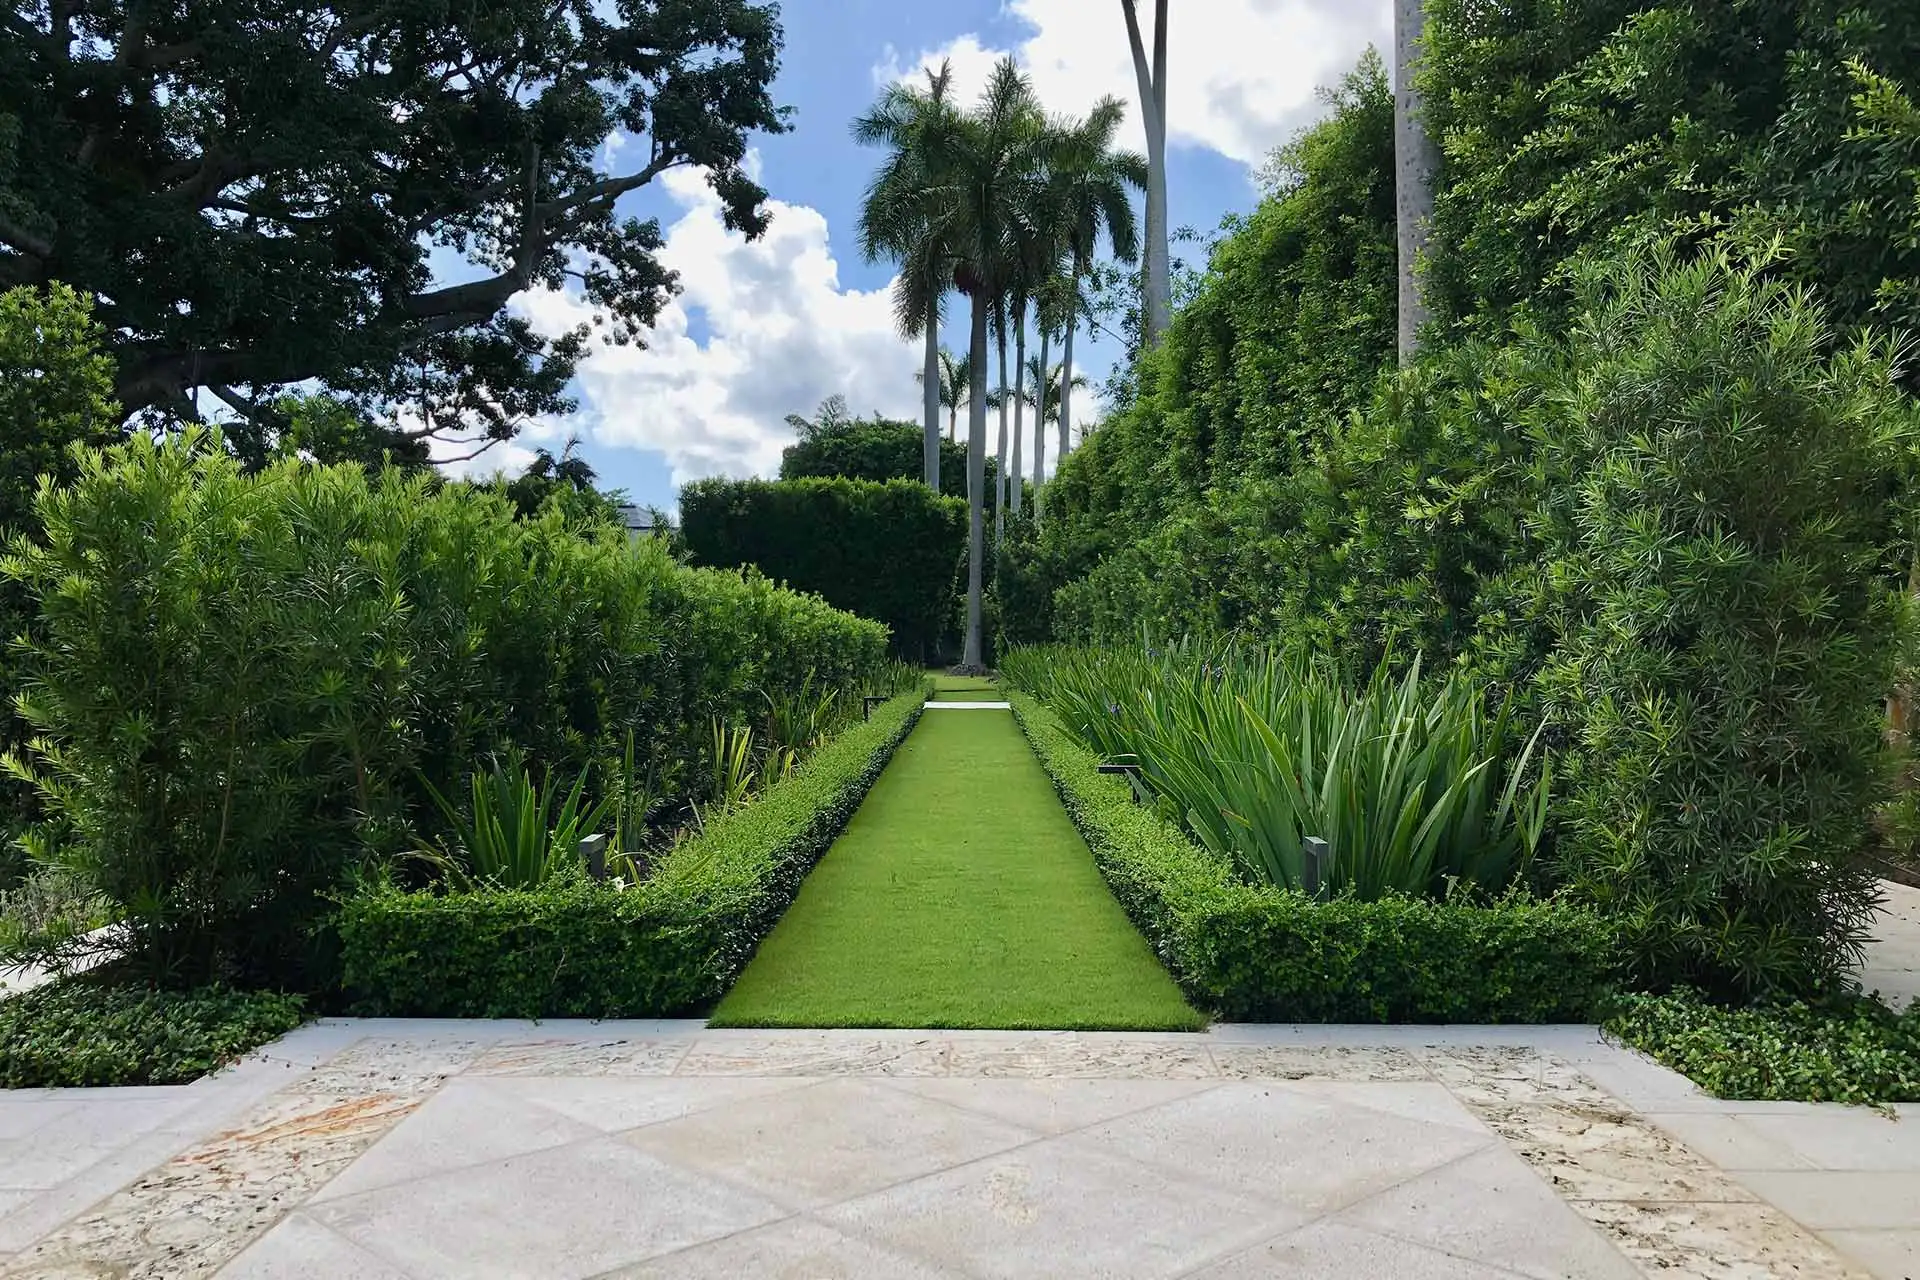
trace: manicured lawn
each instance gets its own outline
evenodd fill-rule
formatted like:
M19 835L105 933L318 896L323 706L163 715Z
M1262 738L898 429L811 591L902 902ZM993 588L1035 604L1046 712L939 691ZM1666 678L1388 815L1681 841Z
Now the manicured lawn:
M797 899L716 1011L715 1026L844 1026L1114 1029L1197 1029L1202 1023L1110 894L1044 772L1007 711L963 710L926 712L838 841L806 881Z
M992 680L982 677L956 676L942 673L934 675L932 701L999 701L1005 696Z

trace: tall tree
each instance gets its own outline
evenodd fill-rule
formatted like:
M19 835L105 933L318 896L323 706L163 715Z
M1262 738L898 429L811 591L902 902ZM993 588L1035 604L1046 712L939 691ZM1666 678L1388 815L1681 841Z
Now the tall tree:
M1437 151L1423 114L1415 75L1426 21L1424 0L1395 0L1395 142L1397 227L1399 267L1398 310L1398 350L1401 364L1410 363L1417 351L1418 333L1429 315L1418 273L1429 235L1434 206L1433 184L1438 165Z
M861 250L869 262L885 258L902 264L893 297L895 317L903 334L924 339L924 358L922 371L924 480L932 489L940 488L940 352L938 338L944 298L951 284L951 259L935 234L931 219L917 227L878 224L866 212L886 197L885 187L912 189L927 185L930 142L953 114L948 98L951 81L951 63L943 62L937 70L928 69L925 90L895 84L884 93L876 106L853 123L854 138L864 144L888 146L892 151L869 187L859 227Z
M114 395L124 411L192 416L202 388L252 419L288 384L315 381L427 434L457 428L505 439L531 414L561 411L590 327L551 338L507 310L516 295L577 281L616 342L639 339L677 285L660 258L660 224L617 215L619 198L684 165L704 172L730 228L757 237L768 223L764 192L745 167L750 134L789 127L768 93L782 41L776 5L752 0L518 0L419 6L367 0L198 0L191 4L55 1L11 6L0 24L0 286L64 281L93 298L116 366ZM462 283L436 282L433 254L464 257Z
M994 67L982 99L972 111L953 115L929 134L924 183L887 189L866 211L877 230L924 225L939 236L954 263L954 286L968 298L970 310L970 361L968 466L969 540L967 616L962 665L978 669L983 661L982 614L988 344L994 318L1006 296L1014 264L1014 231L1022 212L1037 208L1043 197L1049 135L1029 83L1009 58Z
M1166 178L1166 75L1168 0L1156 0L1152 59L1149 63L1134 0L1121 0L1141 101L1147 144L1147 168L1145 227L1145 266L1142 285L1142 350L1153 349L1170 324L1172 292ZM1396 0L1403 5L1410 0Z
M1115 258L1131 264L1138 256L1139 233L1130 196L1133 190L1150 190L1151 163L1137 153L1114 148L1114 140L1126 116L1126 105L1115 97L1103 98L1084 120L1060 127L1054 149L1048 199L1066 250L1067 277L1057 302L1063 325L1063 359L1060 379L1059 458L1068 450L1072 389L1077 383L1073 373L1073 345L1078 320L1087 311L1080 289L1092 269L1103 233Z

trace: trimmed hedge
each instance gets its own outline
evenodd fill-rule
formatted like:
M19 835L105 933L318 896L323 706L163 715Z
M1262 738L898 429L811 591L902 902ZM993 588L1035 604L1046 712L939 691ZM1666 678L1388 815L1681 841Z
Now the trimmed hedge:
M675 849L651 878L630 890L578 881L535 890L440 894L386 889L347 901L338 919L350 1007L364 1016L519 1017L654 1017L681 1014L709 1004L724 992L851 816L921 713L924 689L893 699L804 762L792 776Z
M303 1024L307 1016L301 996L270 992L244 992L218 986L178 992L105 982L98 974L62 979L0 1002L0 1088L59 1087L181 1084L197 1079Z
M1125 782L1097 772L1098 760L1040 702L1010 690L1013 711L1117 897L1195 1003L1226 1020L1322 1022L1553 1022L1593 1020L1614 990L1616 940L1606 923L1588 910L1514 897L1485 905L1403 898L1314 902L1303 895L1242 882L1228 863L1206 851L1151 809L1135 803Z
M769 577L819 595L833 606L888 625L894 653L912 661L933 662L953 611L952 574L964 551L968 509L960 499L938 496L920 482L813 478L781 481L713 479L686 485L681 494L682 538L695 563L722 569L755 566Z

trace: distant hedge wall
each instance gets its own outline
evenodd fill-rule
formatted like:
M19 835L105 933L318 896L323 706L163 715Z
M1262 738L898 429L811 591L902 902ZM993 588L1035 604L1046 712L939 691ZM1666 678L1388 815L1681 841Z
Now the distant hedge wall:
M697 563L722 568L750 565L796 589L813 592L838 608L885 623L892 631L892 650L905 660L934 661L952 614L951 582L967 533L966 506L960 500L935 495L919 482L812 478L779 482L711 480L688 485L681 494L682 535Z

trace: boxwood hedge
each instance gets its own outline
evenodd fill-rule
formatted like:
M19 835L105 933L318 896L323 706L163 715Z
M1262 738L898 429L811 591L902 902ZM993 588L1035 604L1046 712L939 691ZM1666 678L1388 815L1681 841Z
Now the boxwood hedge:
M876 708L871 719L843 733L759 799L713 822L702 834L678 846L646 883L626 889L581 881L528 891L409 892L387 889L348 900L339 916L347 994L353 1012L373 1016L514 1017L658 1017L697 1011L722 994L850 817L920 714L925 691L916 690Z
M1301 894L1250 883L1149 808L1137 805L1123 781L1097 772L1098 760L1040 702L1012 691L1012 708L1117 897L1196 1004L1227 1020L1342 1022L1527 1022L1592 1021L1612 991L1617 949L1611 929L1595 914L1565 904L1514 897L1490 903L1441 902L1401 897L1369 902L1347 899L1317 902Z

